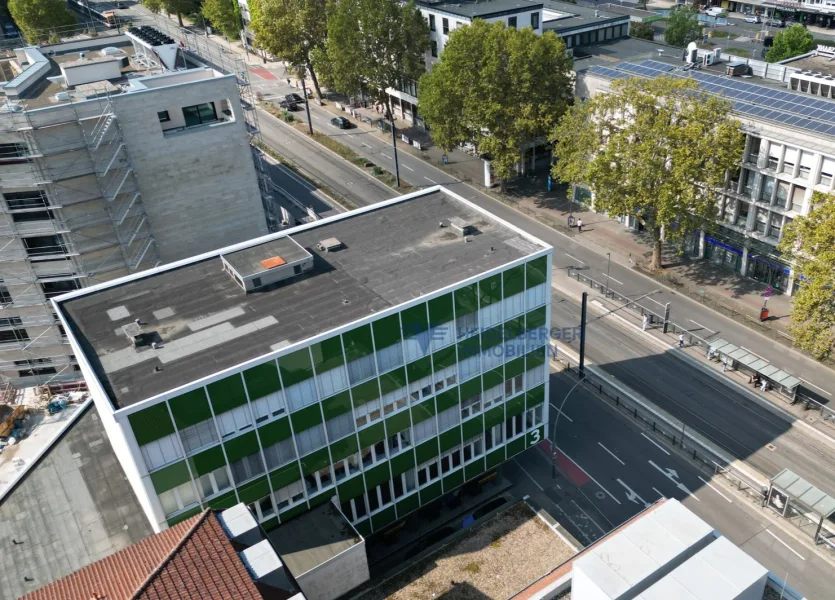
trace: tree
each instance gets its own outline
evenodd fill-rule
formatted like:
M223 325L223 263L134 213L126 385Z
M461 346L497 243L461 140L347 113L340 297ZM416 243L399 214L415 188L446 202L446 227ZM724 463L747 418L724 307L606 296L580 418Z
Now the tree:
M241 29L241 21L240 16L236 8L236 4L235 0L205 0L201 10L204 17L212 24L215 29L228 38L233 39L238 37Z
M539 36L528 27L519 30L507 27L502 23L476 20L473 24L454 31L447 42L440 60L419 82L419 104L422 116L431 128L434 142L448 151L463 142L471 142L480 153L489 154L492 166L504 189L520 161L520 155L526 144L548 137L573 98L573 62L562 41L551 31Z
M317 75L319 66L326 58L324 51L328 34L327 7L327 0L260 0L259 9L252 21L251 27L255 34L258 45L274 56L285 61L295 69L299 77L310 75L317 96L321 99L322 95Z
M835 288L835 194L828 195L815 191L812 197L813 209L808 216L797 218L786 227L778 249L795 262L795 273L804 279L794 297L790 329L795 345L821 360L831 356L835 337L835 299L833 292Z
M191 13L199 9L199 0L162 0L162 5L168 14L176 14L180 27L184 26L182 15Z
M780 32L774 37L773 44L766 54L766 61L771 63L778 62L803 54L810 52L816 48L817 44L812 33L799 24L796 24L791 27Z
M654 29L651 25L644 23L630 23L630 37L652 41L654 38L655 33Z
M648 4L648 0L637 0L638 7L643 10L647 10Z
M688 6L684 7L678 7L671 9L664 32L664 39L667 44L678 47L685 47L691 42L699 40L702 35L702 26L698 20L699 13L697 8L693 6Z
M709 227L715 218L718 195L715 191L724 184L726 171L738 165L742 153L744 137L737 122L730 116L732 105L725 100L700 92L694 80L663 77L651 80L636 78L614 80L610 93L602 93L571 108L561 121L555 132L558 161L552 169L552 175L564 182L588 187L593 194L595 210L613 215L634 215L651 234L653 241L652 270L661 268L662 239L673 241L685 239L700 227Z
M424 55L429 46L429 30L426 22L412 0L405 4L397 0L329 0L328 34L326 46L331 82L340 91L351 94L367 93L385 105L392 116L390 99L385 90L389 88L399 88L404 80L417 80L425 70Z
M151 12L154 14L160 13L164 8L162 0L142 0L142 4Z
M35 44L48 38L49 33L48 29L70 25L76 22L75 16L67 9L66 4L63 0L9 0L8 8L14 21L23 33L28 43Z

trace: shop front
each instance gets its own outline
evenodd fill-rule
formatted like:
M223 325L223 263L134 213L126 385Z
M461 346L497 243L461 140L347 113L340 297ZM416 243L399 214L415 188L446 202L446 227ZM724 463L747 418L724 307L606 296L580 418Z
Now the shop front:
M704 258L718 266L729 269L737 273L740 272L742 262L743 250L730 244L705 235L704 254Z
M767 285L783 293L789 288L790 274L790 266L759 255L752 254L748 256L747 274L748 277Z

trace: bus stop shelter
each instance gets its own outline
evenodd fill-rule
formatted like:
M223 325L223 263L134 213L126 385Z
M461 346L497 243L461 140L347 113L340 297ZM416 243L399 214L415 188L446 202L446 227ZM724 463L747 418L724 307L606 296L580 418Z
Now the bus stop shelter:
M794 402L800 380L792 375L776 367L760 357L725 340L719 339L710 343L709 350L709 355L716 355L721 359L727 358L730 367L753 375L758 373L761 378L766 380L782 395Z
M814 526L815 530L813 538L816 543L823 542L833 547L833 542L821 533L824 520L828 519L835 511L835 499L825 493L789 469L784 469L770 480L769 492L766 500L768 507L788 519L798 518L801 522L800 529L804 528L802 524L807 523Z

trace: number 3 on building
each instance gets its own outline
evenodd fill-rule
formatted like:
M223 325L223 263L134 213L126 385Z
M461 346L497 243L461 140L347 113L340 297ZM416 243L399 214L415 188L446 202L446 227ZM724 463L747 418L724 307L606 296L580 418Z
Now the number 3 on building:
M531 445L537 444L540 440L540 429L536 429L530 432L530 433L532 437L532 440L530 444Z

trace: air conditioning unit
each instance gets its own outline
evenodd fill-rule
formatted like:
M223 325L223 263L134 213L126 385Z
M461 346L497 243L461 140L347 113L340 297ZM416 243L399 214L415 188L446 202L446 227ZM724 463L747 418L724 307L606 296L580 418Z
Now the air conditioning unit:
M464 237L470 233L473 227L472 224L459 217L454 217L449 220L449 224L450 228L457 232L460 236Z
M343 248L343 244L338 239L334 238L328 238L318 242L317 247L320 251L325 252L333 252Z
M60 92L55 95L55 100L58 101L69 101L73 98L69 92Z

